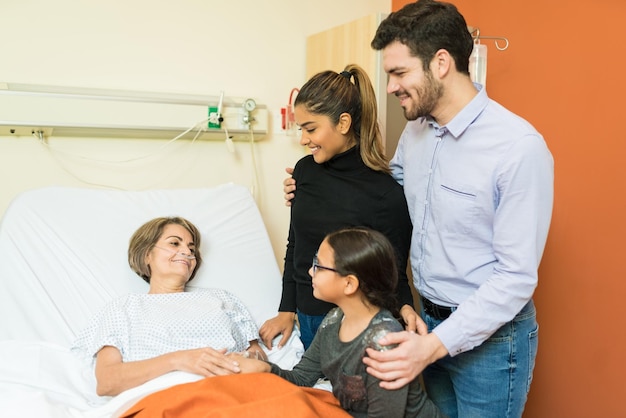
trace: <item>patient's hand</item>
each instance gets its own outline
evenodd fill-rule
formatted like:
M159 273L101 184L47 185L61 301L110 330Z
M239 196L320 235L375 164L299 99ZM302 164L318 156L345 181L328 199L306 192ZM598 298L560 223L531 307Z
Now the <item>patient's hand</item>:
M286 168L285 171L291 176L286 178L283 182L284 187L284 191L285 205L287 206L291 206L291 201L295 196L294 192L296 188L296 183L292 176L293 172L293 168Z
M213 376L233 374L241 371L238 363L232 358L226 355L226 349L215 350L209 347L179 351L174 353L176 357L175 361L177 370L185 371L201 375L206 377Z
M272 341L277 335L282 334L282 337L277 346L281 348L287 343L292 333L294 325L295 313L291 312L279 312L277 316L266 321L261 327L259 331L259 334L263 342L268 349L272 349Z
M245 356L250 352L246 352L242 353L232 353L227 356L238 363L241 371L241 373L257 373L270 372L271 368L270 364L265 361L260 360L251 355Z
M116 347L105 346L97 353L95 371L97 383L96 391L99 396L115 396L124 391L142 384L161 375L174 371L183 371L206 377L231 374L242 372L236 360L225 355L226 349L216 350L208 347L171 352L155 357L143 360L123 362L121 353Z

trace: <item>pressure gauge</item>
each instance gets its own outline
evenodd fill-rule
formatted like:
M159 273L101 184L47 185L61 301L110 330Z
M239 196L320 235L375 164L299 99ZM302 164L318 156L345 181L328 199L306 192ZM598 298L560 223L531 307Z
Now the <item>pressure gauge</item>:
M243 106L246 111L251 112L256 108L256 102L252 98L248 98L243 104Z

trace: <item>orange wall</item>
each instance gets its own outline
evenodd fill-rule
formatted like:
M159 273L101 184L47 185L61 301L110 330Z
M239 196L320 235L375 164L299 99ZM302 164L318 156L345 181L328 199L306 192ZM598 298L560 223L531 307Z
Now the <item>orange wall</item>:
M488 46L487 89L491 97L532 123L544 136L555 158L555 204L550 232L540 271L539 286L535 294L540 326L540 343L534 379L524 418L626 417L626 327L622 323L626 294L626 246L623 242L626 235L626 132L617 128L625 124L622 102L626 96L625 70L626 58L626 3L622 0L571 1L519 0L452 0L471 26L479 27L483 36L506 36L511 43L507 51L497 51L492 41L484 41ZM411 1L392 0L392 10L397 10Z

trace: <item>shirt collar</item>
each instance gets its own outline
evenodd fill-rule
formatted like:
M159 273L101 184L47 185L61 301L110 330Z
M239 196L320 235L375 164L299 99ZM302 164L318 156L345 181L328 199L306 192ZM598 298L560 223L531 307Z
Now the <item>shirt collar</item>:
M477 95L447 124L443 128L452 134L456 139L473 123L486 107L489 102L485 87L477 83L473 83L478 91ZM430 125L436 128L440 128L436 121L429 116L428 121Z

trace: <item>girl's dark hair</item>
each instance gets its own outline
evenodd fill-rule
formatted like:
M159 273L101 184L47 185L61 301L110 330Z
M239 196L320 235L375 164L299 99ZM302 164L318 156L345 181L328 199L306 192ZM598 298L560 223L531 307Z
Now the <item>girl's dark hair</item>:
M328 116L335 125L339 123L341 114L348 113L353 120L348 134L354 138L360 150L361 158L367 166L376 171L390 172L387 158L385 157L381 131L378 122L378 113L375 93L368 75L361 67L354 63L345 67L342 73L331 71L324 71L315 75L302 86L295 99L294 106L302 105L312 114Z
M367 301L372 305L387 309L395 316L399 316L398 307L398 302L395 295L398 280L398 276L394 248L386 237L380 232L363 227L344 229L328 234L325 239L333 250L334 254L335 269L343 276L351 274L358 276L360 289Z
M172 224L176 224L185 228L191 235L196 248L195 251L196 266L189 279L191 282L202 263L202 258L200 250L201 236L196 226L184 218L178 217L158 217L147 222L137 229L130 240L128 251L128 259L131 269L148 283L150 283L151 272L150 268L146 263L146 257L161 237L166 226Z
M445 49L455 61L457 71L462 73L469 74L469 58L473 49L473 40L464 18L453 4L431 0L420 0L408 4L398 11L390 14L379 26L371 45L376 50L382 50L393 42L397 41L407 46L411 54L421 60L425 70L428 70L430 62L438 50Z

